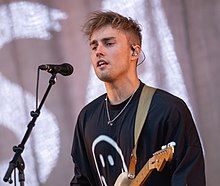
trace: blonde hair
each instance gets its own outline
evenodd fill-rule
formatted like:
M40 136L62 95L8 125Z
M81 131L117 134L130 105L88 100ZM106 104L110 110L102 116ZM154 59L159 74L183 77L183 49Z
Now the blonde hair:
M129 17L129 18L123 16L115 12L109 11L97 11L91 13L89 18L83 26L82 30L89 39L90 39L94 31L95 31L101 28L109 25L113 28L119 29L119 30L129 34L129 40L132 40L133 43L131 44L139 44L141 47L142 37L141 32L141 28L139 24L136 21Z

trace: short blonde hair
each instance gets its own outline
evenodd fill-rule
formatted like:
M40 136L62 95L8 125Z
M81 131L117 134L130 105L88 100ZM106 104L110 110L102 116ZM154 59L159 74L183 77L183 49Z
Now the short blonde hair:
M129 40L132 40L132 44L139 44L141 47L142 39L141 28L139 24L136 21L129 17L129 18L123 16L115 12L109 11L96 11L91 13L89 18L83 26L82 30L89 39L90 39L94 31L95 31L101 28L109 25L113 28L119 29L119 30L129 34Z

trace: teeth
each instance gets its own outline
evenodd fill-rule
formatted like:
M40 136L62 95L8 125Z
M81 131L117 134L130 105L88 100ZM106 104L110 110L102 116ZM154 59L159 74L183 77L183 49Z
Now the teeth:
M104 62L100 62L99 65L105 64L104 63Z
M108 64L104 61L99 61L98 64L98 66L102 66L100 65Z

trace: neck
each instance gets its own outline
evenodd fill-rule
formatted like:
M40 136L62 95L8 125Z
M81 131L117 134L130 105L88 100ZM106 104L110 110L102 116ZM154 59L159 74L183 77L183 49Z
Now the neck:
M113 82L115 83L109 82L105 82L105 86L107 91L107 95L109 100L111 104L116 105L114 104L119 104L126 100L128 98L138 89L140 82L138 78L133 81L127 81Z

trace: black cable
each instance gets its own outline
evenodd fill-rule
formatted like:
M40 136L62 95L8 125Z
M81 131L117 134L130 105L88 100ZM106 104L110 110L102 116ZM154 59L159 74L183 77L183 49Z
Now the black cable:
M139 63L136 65L138 66L142 64L145 60L146 58L145 54L141 48L141 52L143 55L143 60Z
M36 89L36 111L38 107L38 92L39 84L39 80L40 70L38 66L37 76L37 80Z
M17 183L16 180L17 182L16 178L17 180L16 175L16 168L14 168L14 186L18 185L17 184Z

